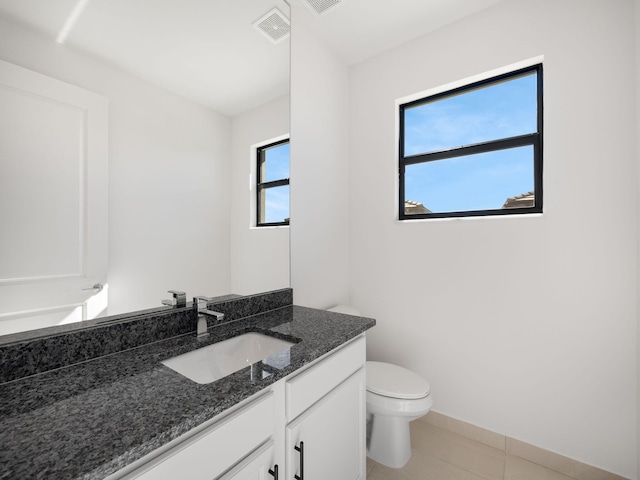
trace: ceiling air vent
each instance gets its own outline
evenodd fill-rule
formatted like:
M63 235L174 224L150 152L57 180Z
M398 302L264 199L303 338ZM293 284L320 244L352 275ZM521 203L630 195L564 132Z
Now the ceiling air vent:
M342 2L344 0L300 0L316 15L321 15L325 13Z
M278 43L286 38L290 33L290 22L279 9L275 8L252 24L253 26L263 34L269 38L274 43Z

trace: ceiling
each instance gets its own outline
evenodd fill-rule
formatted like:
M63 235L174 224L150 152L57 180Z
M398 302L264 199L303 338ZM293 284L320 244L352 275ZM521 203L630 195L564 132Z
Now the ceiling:
M38 31L53 41L60 37L75 8L77 15L63 42L66 47L83 51L108 62L132 74L229 116L233 116L286 94L289 90L289 39L274 44L251 25L276 6L289 18L289 6L285 0L0 0L0 16ZM306 24L322 37L346 64L351 65L504 0L344 0L320 16L312 15L302 0L288 0L292 6L300 8L299 14L308 16Z
M288 17L289 9L284 0L0 0L0 15L37 30L53 41L57 38L76 5L85 5L64 42L65 47L81 50L102 59L130 73L231 117L289 92L289 39L275 44L251 25L276 6Z
M307 23L335 52L347 65L353 65L373 56L388 50L505 0L343 0L320 15L309 14ZM306 0L288 0L292 7L304 6L305 13L311 11Z

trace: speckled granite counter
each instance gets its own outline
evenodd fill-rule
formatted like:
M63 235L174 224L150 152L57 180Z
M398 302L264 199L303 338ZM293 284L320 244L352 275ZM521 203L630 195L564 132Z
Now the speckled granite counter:
M206 341L197 341L192 334L179 336L0 385L0 479L99 479L115 472L309 363L375 325L375 320L295 306L286 306L269 312L235 320L209 329L212 336ZM248 331L262 332L295 342L290 351L289 365L271 366L255 379L248 367L210 384L204 385L197 384L161 364L163 360Z

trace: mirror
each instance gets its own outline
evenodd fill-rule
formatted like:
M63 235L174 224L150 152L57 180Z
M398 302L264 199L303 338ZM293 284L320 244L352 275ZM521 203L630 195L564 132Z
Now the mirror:
M15 185L13 198L1 198L0 263L0 335L52 325L67 324L82 327L83 319L160 307L170 289L186 291L188 299L197 295L250 294L289 286L289 227L255 228L255 148L289 137L289 38L286 32L290 6L283 0L170 0L159 3L155 0L0 0L2 80L14 79L11 88L0 89L0 124L10 126L0 138L0 176L5 179L2 186ZM102 176L105 204L99 213L107 228L92 238L92 195L95 151L105 156L108 150L108 163ZM52 166L51 154L61 144L68 154L59 154L67 169ZM46 95L21 91L31 80L42 83ZM55 191L61 172L68 172L67 183ZM105 252L104 259L86 260L99 249ZM22 154L36 144L33 162ZM71 97L48 97L62 90ZM54 245L57 237L65 252ZM60 205L73 204L69 212Z

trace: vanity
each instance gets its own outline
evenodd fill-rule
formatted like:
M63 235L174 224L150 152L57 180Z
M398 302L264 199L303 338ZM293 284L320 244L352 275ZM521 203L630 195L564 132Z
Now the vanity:
M226 320L209 327L209 338L196 340L194 320L188 309L182 312L167 310L166 325L172 325L170 314L185 316L194 331L176 335L163 333L167 329L160 326L154 335L163 338L112 353L0 383L0 478L139 479L262 479L365 478L365 331L375 325L375 320L291 305L290 289L284 289L274 303L272 293L233 299L209 307L225 311ZM167 366L170 360L229 339L237 339L247 334L268 336L282 342L287 347L218 379L199 383ZM131 320L124 319L94 327L93 335L103 334L115 342L125 343L126 327L140 328L139 322L149 327L148 317ZM14 348L16 354L28 358L29 341L0 346L0 361L7 357L6 348ZM152 325L165 325L157 317ZM56 345L63 341L50 337Z

